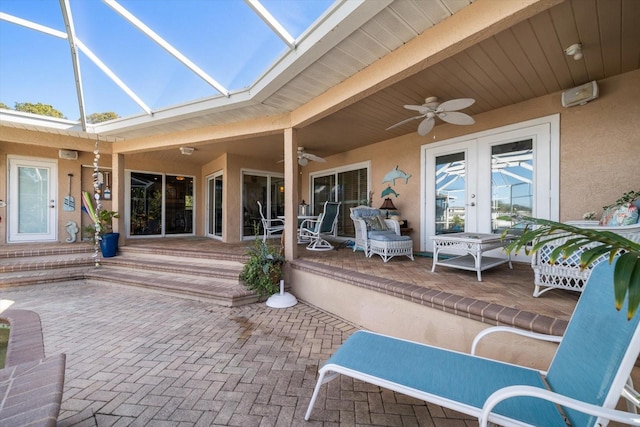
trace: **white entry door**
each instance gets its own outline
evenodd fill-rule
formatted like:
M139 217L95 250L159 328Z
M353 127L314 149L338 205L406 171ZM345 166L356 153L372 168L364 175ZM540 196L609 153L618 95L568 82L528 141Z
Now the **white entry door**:
M8 242L40 242L57 240L57 162L47 160L9 157L9 179L8 214Z
M511 227L511 223L499 220L502 215L516 214L557 220L559 213L558 189L559 161L559 122L556 115L523 123L424 146L423 169L424 173L422 245L424 251L434 251L431 236L459 232L486 233L500 233L505 229Z

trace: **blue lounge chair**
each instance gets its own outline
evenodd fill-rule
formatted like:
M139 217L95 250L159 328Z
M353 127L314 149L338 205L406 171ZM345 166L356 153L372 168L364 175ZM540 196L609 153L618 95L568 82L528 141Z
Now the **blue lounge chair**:
M322 384L330 381L342 374L479 418L480 426L486 426L487 422L512 426L565 426L567 419L572 426L606 425L609 420L640 426L640 416L615 409L640 351L640 314L636 314L630 321L626 317L626 304L619 313L613 306L613 267L605 262L597 266L592 273L561 340L556 353L547 372L542 371L365 331L359 331L350 336L321 369L305 418L309 419Z

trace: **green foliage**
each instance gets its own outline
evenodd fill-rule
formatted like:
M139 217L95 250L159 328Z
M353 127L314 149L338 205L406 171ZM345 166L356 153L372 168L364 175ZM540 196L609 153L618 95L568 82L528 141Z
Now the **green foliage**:
M58 118L66 118L61 112L51 106L51 105L39 103L35 104L31 103L19 103L15 102L15 110L30 113Z
M239 278L244 282L245 287L250 290L255 291L260 299L267 297L279 292L279 284L285 259L280 253L278 248L266 244L260 237L256 236L253 246L249 249L248 254L250 257L248 261L244 266Z
M101 235L112 232L113 220L115 218L119 218L118 212L103 209L98 212L99 224L99 230L98 230Z
M580 260L580 268L584 269L601 255L608 254L610 264L618 255L618 260L615 266L613 278L616 310L620 310L628 294L628 310L627 315L629 319L634 316L640 304L640 244L632 241L610 231L577 227L548 220L521 216L509 217L499 217L500 220L510 220L525 225L524 232L505 248L507 252L518 251L523 248L527 254L534 253L547 243L560 238L567 237L566 242L556 246L550 255L550 262L554 263L561 257L568 257L586 245L590 245L589 249L583 251ZM508 234L511 230L506 230L503 235Z
M88 123L93 124L99 123L119 118L118 114L114 112L105 112L101 113L94 113L87 116L86 119Z
M0 108L6 109L10 109L10 107L9 107L5 104L1 102L0 103Z
M113 229L113 218L119 218L118 212L101 209L98 213L98 217L99 221L97 225L93 224L88 225L83 229L84 233L91 241L91 242L95 242L95 232L97 228L98 234L101 236L108 233L111 233Z
M635 201L636 199L640 198L640 191L630 191L625 193L611 205L605 206L603 208L605 211L610 208L618 206Z

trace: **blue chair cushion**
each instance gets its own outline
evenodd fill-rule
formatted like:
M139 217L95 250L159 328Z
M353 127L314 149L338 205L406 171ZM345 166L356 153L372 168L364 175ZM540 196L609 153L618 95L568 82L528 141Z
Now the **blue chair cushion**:
M381 211L377 209L372 209L368 208L366 209L353 209L352 213L355 218L362 218L381 215Z
M404 241L411 240L410 236L404 236L395 234L393 231L382 232L382 231L375 232L374 230L369 233L369 239L379 241Z

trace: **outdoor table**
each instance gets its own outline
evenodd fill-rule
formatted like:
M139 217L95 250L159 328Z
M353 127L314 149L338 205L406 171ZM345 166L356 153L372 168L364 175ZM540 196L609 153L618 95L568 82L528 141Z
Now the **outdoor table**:
M297 218L298 223L297 228L298 230L303 221L308 219L315 220L318 218L318 215L298 215ZM297 240L298 244L307 243L308 243L308 239L301 239L301 238L298 232L298 238ZM285 216L281 215L276 217L283 220L285 220Z
M432 236L434 247L432 272L434 272L436 265L441 265L453 268L476 271L478 281L482 281L480 272L507 262L512 270L511 256L508 253L506 258L502 258L483 256L483 252L499 248L503 248L513 239L512 235L503 237L499 234L463 233L454 233ZM440 260L439 257L441 252L447 254L457 254L457 256Z

